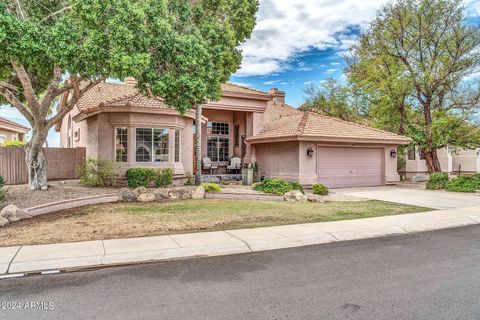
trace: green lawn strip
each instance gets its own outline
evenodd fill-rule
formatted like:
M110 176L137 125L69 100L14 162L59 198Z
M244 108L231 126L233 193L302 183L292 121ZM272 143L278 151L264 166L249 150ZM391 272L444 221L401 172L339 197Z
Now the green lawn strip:
M116 204L115 211L120 214L134 217L146 223L184 224L187 231L203 230L207 229L213 230L247 228L291 224L334 221L423 212L433 209L381 201L343 202L315 203L303 203L285 202L213 200L192 200L179 202L146 204Z

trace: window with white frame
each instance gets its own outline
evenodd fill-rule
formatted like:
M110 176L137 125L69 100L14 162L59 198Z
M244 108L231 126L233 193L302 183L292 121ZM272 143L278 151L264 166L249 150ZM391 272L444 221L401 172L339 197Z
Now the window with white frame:
M214 162L229 162L230 140L230 124L223 122L207 122L207 156Z
M0 144L6 142L7 141L7 137L4 135L0 135Z
M408 160L415 160L416 158L416 151L414 146L410 146L409 148L408 146Z
M127 157L128 151L127 153L128 145L128 132L126 127L117 127L116 130L115 150L116 154L116 162L127 162L128 156Z
M175 130L175 162L180 162L180 130Z
M18 135L14 134L16 135L12 135L12 141L18 141Z
M169 162L169 130L161 128L136 128L136 162Z

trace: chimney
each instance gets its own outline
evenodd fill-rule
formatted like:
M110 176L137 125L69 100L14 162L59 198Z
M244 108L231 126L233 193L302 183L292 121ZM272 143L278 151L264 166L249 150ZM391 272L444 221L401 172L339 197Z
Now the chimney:
M281 91L277 88L271 88L268 93L274 96L274 100L276 103L283 104L285 103L285 95L286 95L284 91Z
M124 83L124 84L129 86L136 87L138 83L135 78L131 77L126 77Z

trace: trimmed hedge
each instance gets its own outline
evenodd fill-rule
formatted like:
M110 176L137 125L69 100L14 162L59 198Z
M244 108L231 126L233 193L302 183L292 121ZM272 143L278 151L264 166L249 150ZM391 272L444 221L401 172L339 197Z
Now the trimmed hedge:
M172 185L173 183L173 170L170 168L167 168L163 169L157 170L155 179L155 183L157 187L167 187Z
M3 177L1 175L0 177L0 188L3 188L4 184L5 186L5 181Z
M329 194L329 190L325 185L321 184L314 184L312 188L314 194L319 195L327 195Z
M202 185L207 193L218 193L222 192L222 191L221 187L217 184L213 183L204 183L206 184L202 184Z
M4 201L6 197L7 191L4 187L5 182L3 177L1 175L0 178L0 203Z
M440 190L445 189L449 179L448 173L438 172L434 173L432 173L429 177L426 183L426 189L431 190Z
M156 175L155 170L154 170L150 168L131 168L127 170L126 175L127 180L129 188L136 188L141 186L146 187L150 185L154 179Z
M477 189L477 184L473 176L461 175L458 176L458 177L451 180L446 184L446 191L461 192L472 193L476 191Z
M472 175L472 178L474 182L476 185L476 189L479 190L480 190L480 173L475 173L477 174Z

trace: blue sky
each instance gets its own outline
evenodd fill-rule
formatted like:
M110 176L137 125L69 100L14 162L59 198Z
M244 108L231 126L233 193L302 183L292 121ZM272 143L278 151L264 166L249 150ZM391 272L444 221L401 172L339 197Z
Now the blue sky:
M267 90L273 87L286 91L286 101L296 108L304 102L304 88L310 84L318 84L329 76L342 80L344 76L342 70L344 65L343 54L357 38L364 26L375 16L376 11L389 0L371 0L367 1L347 0L260 0L260 7L257 17L257 25L251 37L242 47L244 57L241 69L231 78L231 82L239 83L263 90ZM0 116L28 125L26 121L16 110L6 106L0 106ZM479 16L480 10L480 0L468 0L466 3L470 16ZM48 138L50 146L59 146L59 135L52 131Z

